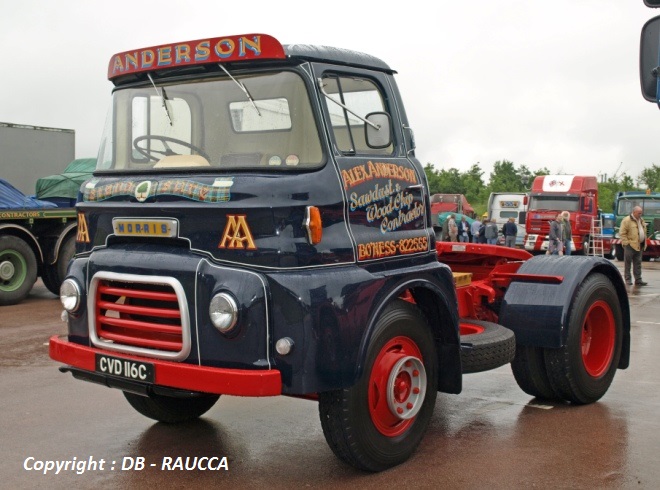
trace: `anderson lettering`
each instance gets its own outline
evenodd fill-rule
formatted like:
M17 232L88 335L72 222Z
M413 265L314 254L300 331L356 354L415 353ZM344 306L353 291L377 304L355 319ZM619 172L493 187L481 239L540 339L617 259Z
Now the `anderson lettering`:
M413 169L401 165L369 161L365 164L355 166L341 172L345 189L347 190L357 185L375 178L385 178L404 181L414 184L417 184L417 177Z

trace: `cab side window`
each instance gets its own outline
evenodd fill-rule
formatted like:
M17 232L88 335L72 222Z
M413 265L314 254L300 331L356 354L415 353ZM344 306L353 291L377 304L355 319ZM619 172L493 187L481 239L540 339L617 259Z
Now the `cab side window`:
M363 120L368 115L374 112L388 112L383 95L378 86L372 80L352 76L330 75L323 78L325 92L329 95L331 100L326 99L326 103L331 122L332 130L336 147L342 153L351 155L358 154L392 155L393 151L393 144L385 148L372 148L367 145L365 135L365 124Z

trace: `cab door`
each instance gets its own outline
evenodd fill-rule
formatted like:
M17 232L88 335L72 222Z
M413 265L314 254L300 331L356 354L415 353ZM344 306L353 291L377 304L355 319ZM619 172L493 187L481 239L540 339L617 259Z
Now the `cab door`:
M346 201L347 222L355 245L358 262L391 259L402 256L428 253L431 246L431 236L427 227L428 213L424 190L425 178L420 166L407 158L395 96L389 92L390 86L385 73L329 67L322 69L317 66L324 116L332 153L340 174ZM379 136L380 143L375 145L366 132L374 128L369 121L375 114L382 121L389 119L389 127L385 128L386 124L378 125L390 132L388 139Z

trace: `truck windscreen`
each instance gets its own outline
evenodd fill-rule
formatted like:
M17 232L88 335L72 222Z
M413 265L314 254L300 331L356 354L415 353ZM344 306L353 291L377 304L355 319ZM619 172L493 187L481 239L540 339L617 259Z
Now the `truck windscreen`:
M530 199L529 210L544 210L569 211L574 212L579 210L579 198L576 196L554 196L542 195L540 196L531 196Z
M292 70L244 75L234 74L234 80L226 75L208 79L162 84L157 82L114 91L112 107L107 120L98 160L98 170L139 171L167 171L179 167L204 167L208 170L240 169L290 170L319 167L324 161L316 122L306 87L301 77ZM249 100L236 80L240 81L249 92L254 101Z
M630 214L635 206L641 206L643 211L641 215L649 217L653 216L660 217L660 199L650 199L641 198L637 199L627 199L619 200L617 208L617 215L625 215Z

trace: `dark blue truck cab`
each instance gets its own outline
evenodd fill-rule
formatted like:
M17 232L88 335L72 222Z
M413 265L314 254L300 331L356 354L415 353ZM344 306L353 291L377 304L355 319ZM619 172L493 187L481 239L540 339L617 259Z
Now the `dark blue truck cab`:
M171 424L201 416L223 395L258 396L287 395L317 398L324 435L337 456L360 469L378 471L405 461L420 442L432 414L437 392L459 393L469 354L486 328L500 327L497 343L507 345L496 366L510 362L516 348L513 331L546 347L562 347L561 320L550 335L525 335L524 312L530 302L521 296L501 301L511 278L504 275L488 301L495 304L486 320L508 313L511 330L476 318L462 339L459 318L459 303L483 296L458 294L452 267L438 260L424 169L414 155L413 137L391 68L381 60L361 53L326 47L281 44L269 35L248 34L159 46L116 54L111 60L108 74L115 87L94 177L82 186L78 206L77 252L60 293L68 318L69 336L51 338L49 353L76 377L121 389L132 406L146 416ZM606 390L625 348L627 304L614 313L606 370ZM560 283L573 267L548 279L548 267L540 267L542 287ZM493 251L481 255L471 246L448 253L486 257L491 271ZM604 264L582 267L585 275ZM518 370L527 378L529 368L526 364ZM537 388L523 380L528 392Z

